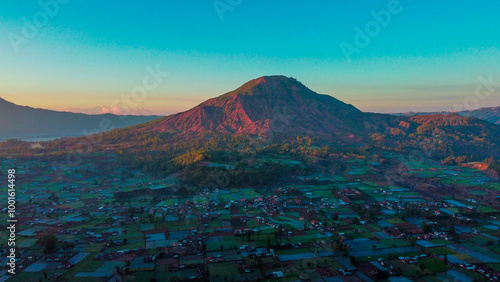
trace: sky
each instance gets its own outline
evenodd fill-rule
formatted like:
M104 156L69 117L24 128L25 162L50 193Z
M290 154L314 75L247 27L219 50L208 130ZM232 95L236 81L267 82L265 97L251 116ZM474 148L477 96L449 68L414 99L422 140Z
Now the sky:
M111 112L123 114L124 104L130 113L166 115L186 110L210 98L229 92L249 80L265 75L283 75L295 78L316 92L333 96L364 111L378 112L434 111L470 109L500 105L500 1L453 1L399 0L364 1L358 0L305 2L292 0L261 1L257 0L104 1L46 0L36 1L20 0L2 2L0 12L0 97L17 104L49 109L91 113Z

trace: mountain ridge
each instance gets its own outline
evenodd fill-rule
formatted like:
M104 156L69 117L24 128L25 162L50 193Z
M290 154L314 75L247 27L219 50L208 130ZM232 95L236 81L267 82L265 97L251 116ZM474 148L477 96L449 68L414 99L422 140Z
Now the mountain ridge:
M66 112L57 111L18 105L0 97L0 139L23 138L50 138L63 137L80 136L98 131L103 131L103 129L122 128L150 121L161 117L159 116L120 116L112 114L106 114L92 115L80 113Z
M495 107L485 107L473 110L468 110L452 112L443 111L439 112L410 112L396 113L392 113L393 115L402 116L428 115L453 113L459 115L467 117L472 117L484 120L495 124L500 125L500 105Z

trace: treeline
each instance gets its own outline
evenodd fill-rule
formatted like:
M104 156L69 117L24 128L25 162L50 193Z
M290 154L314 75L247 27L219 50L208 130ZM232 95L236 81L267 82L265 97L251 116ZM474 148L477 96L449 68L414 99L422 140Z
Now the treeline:
M311 165L317 162L327 162L328 156L336 151L329 145L322 144L322 140L308 137L298 137L291 141L268 142L253 137L222 135L207 135L199 137L188 138L182 142L178 140L165 140L165 144L155 150L150 147L136 146L125 149L120 152L120 156L121 164L129 167L133 169L139 169L145 172L163 175L169 174L197 164L203 161L232 164L236 164L240 166L244 165L244 160L250 158L257 162L257 156L267 155L284 156L288 156L296 160L303 162L306 166ZM271 166L279 167L276 163Z
M190 166L185 168L182 174L182 178L186 184L192 186L200 188L216 188L221 189L241 187L256 187L288 182L292 180L292 176L299 175L305 173L307 169L296 166L292 166L284 164L279 164L267 162L260 163L258 166L251 166L243 161L236 164L234 169L219 168L203 166Z
M500 151L497 149L500 145L500 129L489 125L482 121L476 120L468 120L466 125L454 125L429 122L415 127L401 127L393 128L384 133L373 133L370 137L374 147L389 151L406 152L417 151L422 152L426 155L449 164L455 164L470 161L481 161L489 157L496 159L500 159Z
M173 192L173 188L167 187L169 188L153 189L145 188L137 189L130 191L121 191L115 192L113 193L113 197L118 200L125 200L142 196L146 195L159 196L163 195L170 194Z
M487 158L485 162L487 163L489 168L493 170L500 176L500 161L496 161L492 158Z

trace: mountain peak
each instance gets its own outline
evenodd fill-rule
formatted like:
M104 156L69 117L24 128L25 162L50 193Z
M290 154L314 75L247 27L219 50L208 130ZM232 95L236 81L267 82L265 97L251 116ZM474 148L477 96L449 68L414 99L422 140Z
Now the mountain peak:
M274 130L275 123L279 121L288 125L282 130L292 134L307 134L313 131L319 131L330 134L342 131L356 131L364 118L362 112L351 105L346 104L328 95L317 94L295 79L280 75L264 76L249 81L237 89L215 98L210 99L185 112L169 116L155 123L139 129L137 131L184 132L202 132L207 131L224 133L247 134L261 135Z
M288 77L281 75L273 75L271 76L263 76L249 81L238 88L232 91L220 96L214 99L225 99L234 96L245 96L249 95L254 96L267 96L274 100L277 99L295 99L291 96L299 94L301 96L306 95L317 94L292 77Z
M283 75L274 75L270 76L263 76L250 81L249 83L255 81L256 84L263 84L276 82L281 81L279 82L288 81L296 81L295 79L291 77L287 77Z

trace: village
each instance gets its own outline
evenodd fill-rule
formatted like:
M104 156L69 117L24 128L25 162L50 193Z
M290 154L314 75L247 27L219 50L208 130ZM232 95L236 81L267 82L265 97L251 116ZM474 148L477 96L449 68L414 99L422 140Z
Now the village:
M312 175L298 179L296 185L270 188L207 188L188 195L180 194L176 178L155 179L137 172L133 177L121 178L118 173L107 180L88 176L82 167L66 173L73 181L56 182L51 179L50 171L44 170L45 164L34 160L19 167L16 244L16 275L9 275L7 242L2 242L0 281L183 281L187 280L232 281L410 281L498 281L500 266L498 181L485 176L479 171L464 167L451 171L445 166L434 165L415 169L414 174L467 188L450 196L438 193L432 195L410 187L400 187L371 182L365 164L354 164L347 176ZM6 226L7 210L1 210L2 225ZM2 227L1 238L8 238L8 229Z

